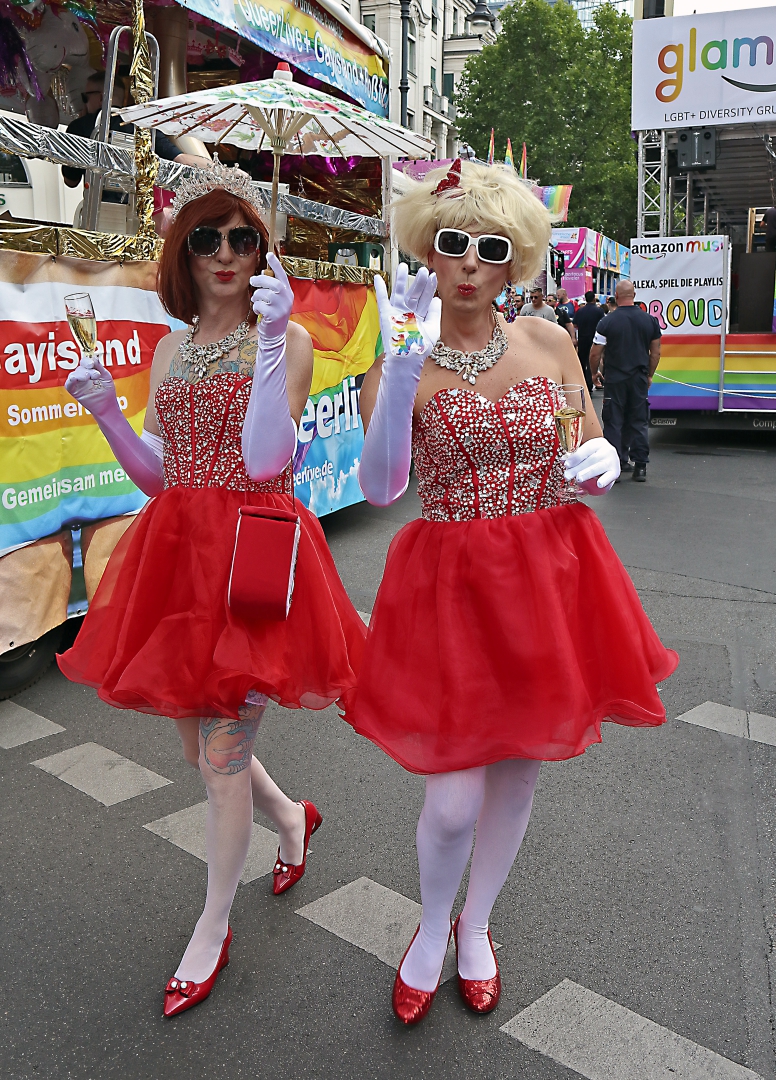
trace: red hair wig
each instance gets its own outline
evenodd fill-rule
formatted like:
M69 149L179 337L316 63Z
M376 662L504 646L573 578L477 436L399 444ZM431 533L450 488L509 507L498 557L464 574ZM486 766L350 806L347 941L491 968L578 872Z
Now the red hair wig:
M268 232L257 210L249 203L223 188L216 189L184 205L173 222L165 240L157 274L157 291L164 307L172 316L188 324L198 312L197 298L189 267L188 235L198 226L205 225L221 228L238 211L243 217L246 224L255 227L259 231L260 247L257 259L257 273L266 266ZM255 321L255 315L251 309L250 318Z

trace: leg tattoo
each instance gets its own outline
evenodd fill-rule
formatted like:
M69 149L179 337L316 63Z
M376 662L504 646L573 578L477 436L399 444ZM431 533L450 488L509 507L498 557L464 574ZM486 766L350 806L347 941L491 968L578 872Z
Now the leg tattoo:
M257 734L261 715L255 716L256 710L249 709L241 710L241 718L236 721L219 717L201 718L200 723L204 759L214 772L222 774L233 774L241 772L250 767L254 742Z

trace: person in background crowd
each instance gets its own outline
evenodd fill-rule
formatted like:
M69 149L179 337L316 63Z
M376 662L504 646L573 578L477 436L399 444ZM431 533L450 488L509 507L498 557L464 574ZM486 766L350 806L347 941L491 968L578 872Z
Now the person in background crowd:
M548 321L557 322L556 317L552 307L544 302L542 289L539 287L535 287L530 290L530 304L525 304L520 312L521 316L530 316L543 318Z
M589 360L590 351L596 329L600 321L604 318L606 313L603 308L596 303L596 294L592 291L587 291L585 295L585 304L578 309L573 318L573 324L576 330L577 337L578 355L589 391L593 390L593 382Z
M590 368L594 379L598 371L601 355L605 347L606 381L602 413L605 437L619 452L621 470L629 471L629 450L634 462L632 480L644 483L649 456L648 415L648 391L660 358L660 330L655 319L634 305L635 290L631 281L621 280L616 287L617 309L598 323L590 353Z
M576 312L576 308L573 302L569 299L567 291L563 288L559 288L556 293L557 299L556 316L559 308L563 308L568 314L571 320Z
M616 309L618 305L616 299L612 296L608 296L605 302L605 313L608 314L612 312Z
M573 324L571 315L569 315L567 305L562 304L556 301L553 306L555 311L556 319L559 325L565 329L571 338L573 343L575 343L575 329Z
M67 127L66 132L88 138L94 137L98 115L103 107L104 72L96 72L87 78L85 91L82 95L85 108L84 114L71 122ZM212 164L209 158L197 157L184 153L166 136L157 131L155 143L155 152L160 158L195 167L208 167ZM126 84L122 76L116 76L113 89L112 106L118 109L125 104ZM61 168L64 181L67 186L73 188L79 184L84 175L84 170L64 165ZM110 123L110 131L120 131L130 134L135 130L132 124L123 125L120 116L112 116ZM103 191L102 202L123 202L127 198L122 192Z

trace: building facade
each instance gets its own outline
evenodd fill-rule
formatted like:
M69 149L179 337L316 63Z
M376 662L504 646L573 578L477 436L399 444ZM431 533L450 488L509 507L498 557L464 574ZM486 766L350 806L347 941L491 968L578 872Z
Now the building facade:
M497 22L483 0L476 4L471 0L411 0L408 42L408 73L407 126L435 141L437 158L453 158L458 152L459 137L453 100L465 61L472 55L496 40ZM390 45L392 56L390 75L390 119L400 123L401 111L400 89L402 29L400 0L360 0L361 22Z

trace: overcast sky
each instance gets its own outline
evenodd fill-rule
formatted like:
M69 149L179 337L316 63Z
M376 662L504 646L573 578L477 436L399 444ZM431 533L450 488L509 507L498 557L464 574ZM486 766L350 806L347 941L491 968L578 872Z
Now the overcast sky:
M773 0L724 0L674 0L674 16L689 15L696 13L700 14L710 12L725 11L764 7L774 7Z

